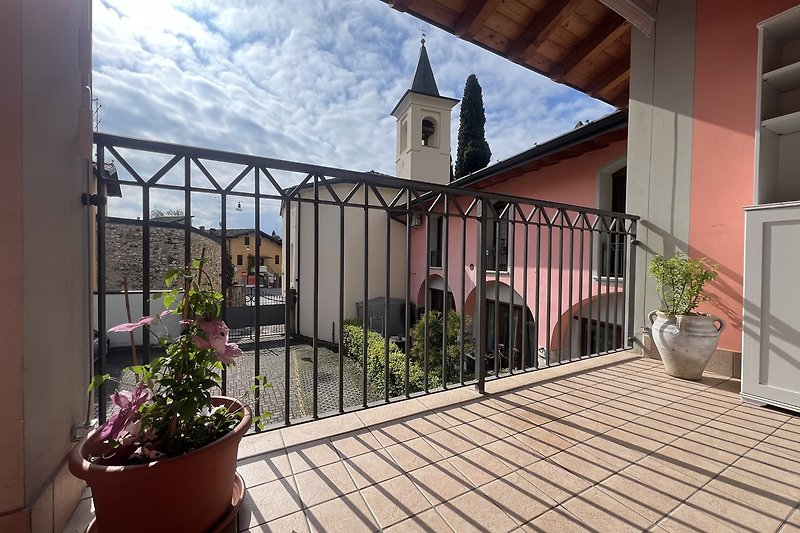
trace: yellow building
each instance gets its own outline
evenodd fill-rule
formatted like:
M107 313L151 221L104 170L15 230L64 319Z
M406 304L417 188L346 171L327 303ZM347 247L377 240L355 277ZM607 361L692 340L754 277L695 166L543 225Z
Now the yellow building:
M278 286L281 276L281 259L282 241L281 237L274 233L271 235L253 228L227 229L228 250L236 270L234 280L240 284L252 284L253 280L247 275L255 275L256 269L254 265L258 264L258 269L264 276L264 281L271 285ZM259 248L258 258L256 258L256 252L257 236Z

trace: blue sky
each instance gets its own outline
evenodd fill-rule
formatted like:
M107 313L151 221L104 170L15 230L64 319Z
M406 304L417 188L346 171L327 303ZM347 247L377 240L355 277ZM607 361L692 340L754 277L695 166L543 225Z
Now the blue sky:
M93 94L101 102L99 130L110 133L358 170L375 170L393 175L395 154L395 120L388 114L410 84L418 55L421 29L425 32L428 51L441 95L461 98L466 77L474 72L482 85L487 118L486 133L495 163L572 128L577 121L595 119L611 111L610 107L407 15L395 11L379 0L244 0L220 2L215 0L93 0ZM124 188L125 199L110 202L110 215L135 216L140 213L135 190ZM229 212L229 227L253 226L252 206L243 200L243 212ZM275 205L265 205L262 229L281 231ZM169 209L183 206L179 195L161 195L153 199L154 207ZM216 226L219 213L197 213L194 224ZM453 110L452 147L455 153L459 106Z

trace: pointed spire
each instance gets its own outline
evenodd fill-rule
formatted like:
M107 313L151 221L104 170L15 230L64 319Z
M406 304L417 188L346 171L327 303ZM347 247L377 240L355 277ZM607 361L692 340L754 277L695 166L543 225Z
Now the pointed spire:
M412 91L433 96L440 96L425 46L424 36L421 40L421 45L418 62L411 86Z

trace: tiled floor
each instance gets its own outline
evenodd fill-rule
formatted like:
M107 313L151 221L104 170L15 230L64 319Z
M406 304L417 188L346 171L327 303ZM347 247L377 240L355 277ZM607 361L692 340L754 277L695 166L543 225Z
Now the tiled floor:
M241 531L555 531L697 531L800 532L800 418L776 411L740 403L738 381L707 375L700 383L666 377L660 363L623 353L491 382L484 397L469 389L459 389L244 438L240 450L239 470L249 489L239 520ZM88 513L90 503L85 499L72 521Z

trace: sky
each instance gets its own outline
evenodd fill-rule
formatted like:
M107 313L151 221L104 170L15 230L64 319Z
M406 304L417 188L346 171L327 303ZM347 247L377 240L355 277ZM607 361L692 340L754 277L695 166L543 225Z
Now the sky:
M100 132L349 169L394 174L396 123L389 113L409 87L417 61L422 33L441 95L461 99L467 76L476 74L483 89L487 137L494 164L573 128L578 121L592 120L613 111L611 107L389 7L378 0L93 0L93 95L99 103ZM140 193L132 187L123 187L123 198L109 201L110 216L141 216ZM218 201L202 197L195 202L208 209L193 209L194 225L219 226ZM228 227L254 227L254 201L242 199L242 211L228 209ZM183 208L182 195L153 192L150 207L165 210ZM277 204L267 203L261 207L262 230L281 232ZM153 170L167 159L126 152L126 156ZM460 105L453 110L451 147L455 155ZM276 176L284 187L300 180L295 176ZM121 179L130 179L119 164Z

